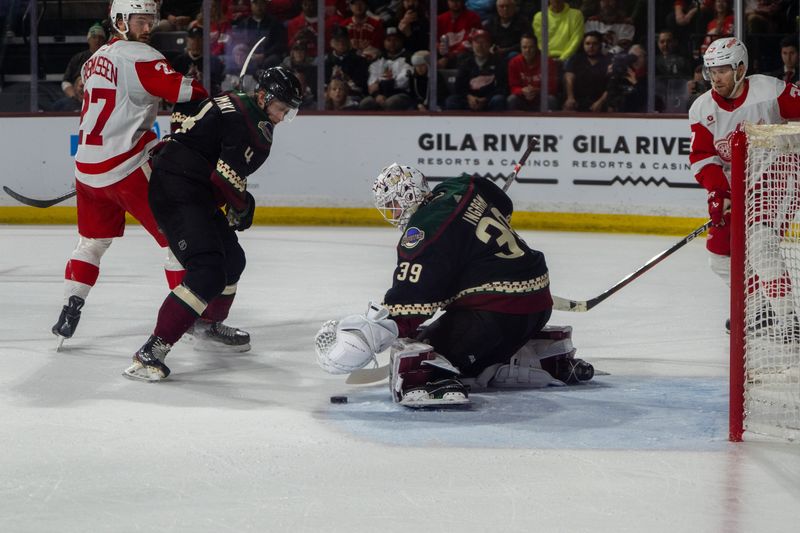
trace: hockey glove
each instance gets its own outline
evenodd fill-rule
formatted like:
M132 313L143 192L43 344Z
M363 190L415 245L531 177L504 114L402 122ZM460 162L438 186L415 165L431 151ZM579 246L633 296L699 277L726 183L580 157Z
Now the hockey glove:
M251 193L245 191L247 204L244 210L238 211L229 204L226 215L230 227L231 227L237 231L243 231L249 228L252 224L255 211L255 200Z
M717 189L709 192L708 197L708 209L710 218L713 226L720 227L726 225L730 220L730 213L731 203L729 190Z

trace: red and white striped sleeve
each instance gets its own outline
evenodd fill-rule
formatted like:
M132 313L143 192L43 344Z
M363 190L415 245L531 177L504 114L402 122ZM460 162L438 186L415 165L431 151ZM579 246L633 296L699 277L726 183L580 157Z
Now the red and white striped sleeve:
M692 171L697 181L708 191L729 189L729 184L723 170L721 159L714 144L713 134L701 122L691 122L691 144L689 158Z
M205 99L209 96L206 91L198 81L184 76L173 69L166 59L162 58L144 61L137 61L134 66L140 83L148 93L173 103L178 103Z

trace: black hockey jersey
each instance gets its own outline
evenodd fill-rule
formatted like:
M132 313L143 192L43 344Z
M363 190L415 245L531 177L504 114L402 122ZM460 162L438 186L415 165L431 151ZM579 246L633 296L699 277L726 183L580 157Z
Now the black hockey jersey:
M510 198L488 179L464 175L444 181L434 188L430 196L411 217L397 247L398 260L391 289L385 295L384 302L394 319L410 319L417 324L439 309L467 308L514 314L534 313L552 307L547 266L542 253L532 249L514 232L509 223L513 208Z
M274 126L264 111L260 109L252 98L245 93L227 92L203 102L196 113L183 121L182 127L169 138L158 151L158 156L153 163L171 172L199 180L210 180L214 186L220 203L226 203L239 211L247 207L246 195L247 177L258 169L267 159L272 143Z

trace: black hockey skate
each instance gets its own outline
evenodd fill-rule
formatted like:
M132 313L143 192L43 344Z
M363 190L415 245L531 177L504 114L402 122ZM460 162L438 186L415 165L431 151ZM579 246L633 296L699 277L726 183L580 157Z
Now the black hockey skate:
M187 333L195 339L194 349L200 351L212 351L245 352L250 350L250 337L249 333L234 327L228 326L221 322L213 322L201 319L198 319Z
M565 358L561 358L556 361L554 371L551 372L555 378L567 384L576 384L582 382L591 380L594 376L594 369L591 364L581 359Z
M427 383L423 386L413 387L403 392L403 396L399 403L404 406L414 408L457 406L469 404L468 389L457 379L442 379L437 381Z
M133 357L133 364L124 371L123 375L129 378L144 381L159 381L168 377L170 373L170 369L163 363L172 346L165 342L159 337L151 335L147 342L139 349Z
M79 322L81 314L81 310L85 303L85 300L78 296L74 295L69 297L68 304L63 306L59 317L56 323L51 329L52 333L58 337L58 344L56 350L60 350L64 340L73 336Z

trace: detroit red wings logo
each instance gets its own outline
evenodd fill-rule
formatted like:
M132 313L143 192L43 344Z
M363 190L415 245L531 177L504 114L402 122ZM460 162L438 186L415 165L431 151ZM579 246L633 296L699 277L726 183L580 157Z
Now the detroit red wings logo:
M735 130L731 131L723 138L715 140L714 145L719 156L725 163L730 163L731 159L731 141L733 134L738 128L738 124Z
M732 158L732 152L731 143L733 135L736 131L742 130L742 123L739 124L723 138L718 139L713 142L718 155L725 163L730 163ZM759 120L756 124L763 124L765 120Z

